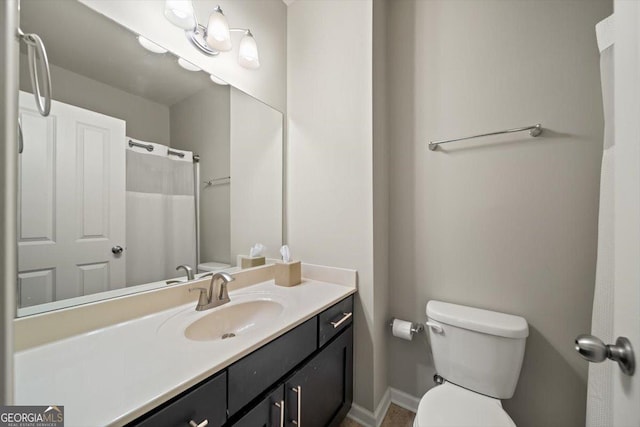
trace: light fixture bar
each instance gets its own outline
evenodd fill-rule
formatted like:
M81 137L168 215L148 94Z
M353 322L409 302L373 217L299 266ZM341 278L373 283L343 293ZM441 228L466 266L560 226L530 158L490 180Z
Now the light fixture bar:
M211 47L210 47L206 41L206 36L207 28L200 24L197 24L196 28L192 30L185 30L185 34L190 42L203 53L208 56L216 56L221 52Z
M223 52L231 51L232 47L230 32L241 32L245 34L240 41L240 45L238 53L238 64L245 68L256 69L260 67L259 55L256 42L250 30L245 28L230 28L225 15L219 5L210 13L207 27L198 23L191 0L165 0L165 17L175 25L184 29L187 38L191 44L207 56L216 56Z

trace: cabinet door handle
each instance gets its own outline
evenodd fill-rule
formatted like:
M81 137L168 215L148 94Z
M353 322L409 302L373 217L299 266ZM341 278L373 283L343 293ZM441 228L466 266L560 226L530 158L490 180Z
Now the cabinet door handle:
M279 401L281 402L277 402L276 401L275 406L279 408L280 414L279 421L280 419L279 424L280 427L284 427L285 409L285 405L284 400Z
M352 317L352 312L347 312L349 313L343 313L343 317L340 320L336 321L331 321L330 323L333 327L335 329L337 328L346 321L350 318Z
M297 393L297 419L295 420L291 420L291 423L299 427L301 427L301 412L302 390L302 386L298 386L291 389L293 392Z
M189 421L189 425L192 427L206 427L208 424L208 420L206 419L199 424L192 420Z

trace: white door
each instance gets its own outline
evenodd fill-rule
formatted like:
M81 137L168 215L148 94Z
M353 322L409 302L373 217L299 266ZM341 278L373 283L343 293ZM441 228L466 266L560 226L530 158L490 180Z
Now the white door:
M19 308L115 289L125 285L125 253L114 254L112 248L125 246L125 121L59 102L53 101L50 115L44 118L38 113L32 93L20 92L19 111L24 140L24 152L19 156L18 263L18 284Z
M614 337L624 336L630 340L635 353L636 371L633 376L624 375L618 368L612 370L613 400L613 426L640 426L640 370L638 366L640 351L640 2L629 0L616 0L614 6L615 14L615 143L615 247L614 324Z

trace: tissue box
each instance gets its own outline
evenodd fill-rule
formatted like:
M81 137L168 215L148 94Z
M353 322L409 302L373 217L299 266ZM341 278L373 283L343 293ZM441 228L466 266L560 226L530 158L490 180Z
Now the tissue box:
M298 285L301 281L301 261L292 261L290 262L279 262L275 263L274 268L275 269L274 276L275 284L280 286L284 286L288 287Z
M254 257L252 257L240 256L240 265L242 269L250 268L259 266L264 265L266 260L264 256Z

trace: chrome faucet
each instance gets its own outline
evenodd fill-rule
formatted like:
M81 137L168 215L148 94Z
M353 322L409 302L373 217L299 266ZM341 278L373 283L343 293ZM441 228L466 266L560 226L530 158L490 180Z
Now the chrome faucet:
M198 302L196 307L196 311L202 311L220 306L229 302L230 302L227 287L228 283L235 280L231 275L225 272L216 272L212 277L208 289L201 287L190 288L188 292L196 291L196 290L200 291ZM221 279L218 291L214 293L214 285L217 279Z
M193 269L188 265L178 265L180 266L176 267L176 271L179 271L180 269L184 269L186 273L188 282L189 281L191 281L195 279Z

